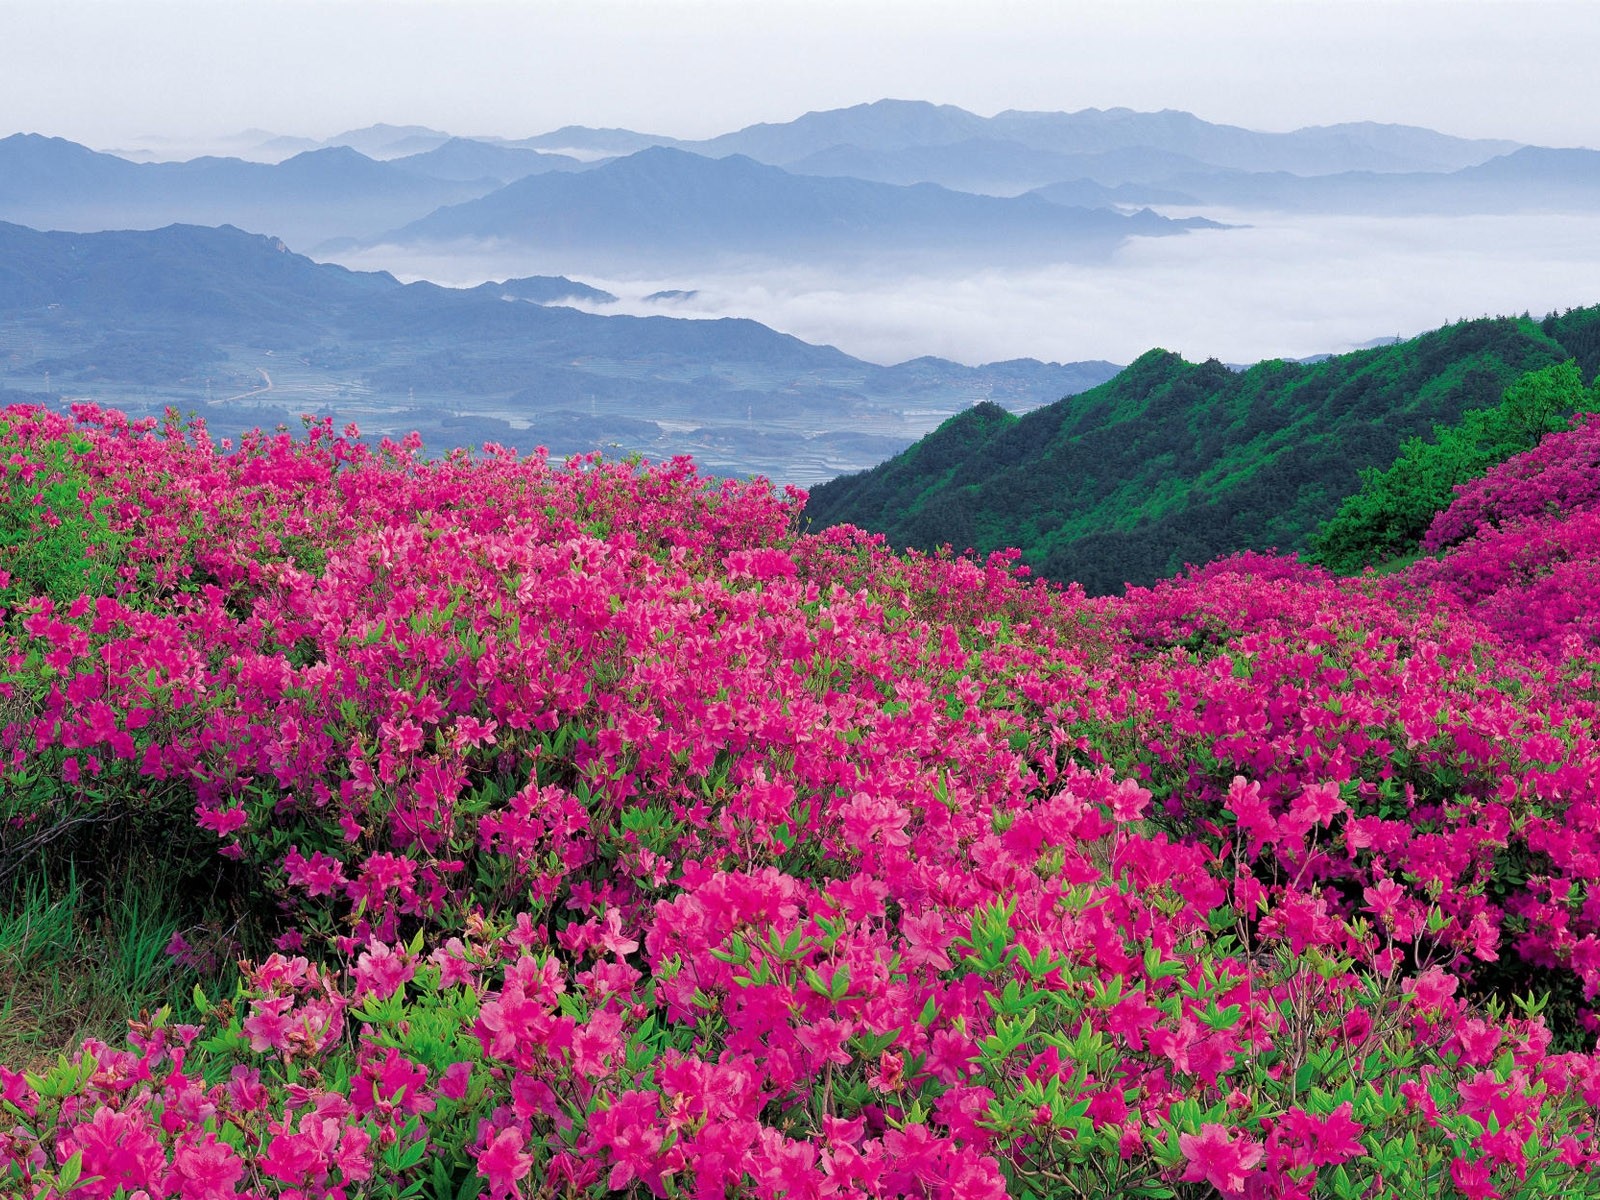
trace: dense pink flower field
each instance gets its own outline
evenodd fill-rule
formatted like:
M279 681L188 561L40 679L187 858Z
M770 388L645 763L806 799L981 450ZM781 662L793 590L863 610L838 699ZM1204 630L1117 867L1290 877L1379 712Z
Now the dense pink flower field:
M1595 423L1561 434L1467 490L1430 535L1450 552L1390 579L1340 580L1288 560L1245 555L1112 600L1031 582L1012 560L897 555L864 533L798 533L801 493L700 479L690 465L520 459L494 450L429 462L409 443L375 451L326 427L219 448L196 430L131 426L113 412L5 412L12 473L67 445L81 504L110 530L101 595L18 600L0 630L0 787L35 789L40 827L109 801L181 807L279 899L278 953L247 965L236 996L205 998L203 1025L145 1021L121 1047L92 1043L44 1075L0 1069L0 1192L46 1197L761 1197L1600 1196L1600 1067L1590 1006L1600 994L1600 755L1595 736L1600 545Z

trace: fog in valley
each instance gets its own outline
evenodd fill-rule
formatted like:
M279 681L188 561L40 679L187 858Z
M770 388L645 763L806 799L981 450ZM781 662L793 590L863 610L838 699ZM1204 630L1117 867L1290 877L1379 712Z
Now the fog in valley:
M811 342L828 344L883 365L932 354L972 365L1027 356L1047 361L1098 359L1126 362L1155 345L1200 361L1211 356L1233 364L1345 351L1377 339L1408 336L1460 318L1546 311L1591 303L1600 269L1600 215L1559 213L1441 217L1351 217L1173 208L1167 215L1206 215L1231 228L1193 231L1180 237L1130 239L1104 264L1044 264L1031 268L930 275L827 271L791 264L667 277L613 278L582 273L581 264L513 248L479 247L429 253L391 245L331 256L348 266L461 287L521 275L565 273L617 296L616 303L573 302L594 313L713 318L746 316ZM646 300L666 290L686 294Z

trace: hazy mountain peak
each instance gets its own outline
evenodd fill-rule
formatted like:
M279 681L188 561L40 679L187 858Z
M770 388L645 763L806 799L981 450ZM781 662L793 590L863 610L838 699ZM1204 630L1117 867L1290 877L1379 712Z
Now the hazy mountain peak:
M374 159L390 158L430 149L449 140L451 135L446 132L419 125L398 126L380 123L360 129L346 131L323 141L325 146L348 146Z
M568 125L543 134L505 143L512 147L552 151L559 153L578 153L587 158L627 155L652 146L680 144L679 139L666 136L613 127L595 127Z
M300 152L285 162L284 166L296 162L357 163L370 163L376 161L351 146L344 144L338 144Z
M451 135L444 131L421 125L395 125L384 123L377 123L358 129L348 130L324 140L331 145L357 145L364 141L392 142L402 138L418 136L434 136L447 140Z
M737 151L768 163L785 164L843 143L867 149L894 149L912 145L938 145L980 135L987 125L987 120L957 106L894 99L883 99L846 108L809 112L787 123L760 123L691 145L717 157Z
M117 155L95 150L65 138L30 132L19 132L0 139L0 149L37 153L50 152L63 156L70 156L82 158L93 157L108 159L118 159Z

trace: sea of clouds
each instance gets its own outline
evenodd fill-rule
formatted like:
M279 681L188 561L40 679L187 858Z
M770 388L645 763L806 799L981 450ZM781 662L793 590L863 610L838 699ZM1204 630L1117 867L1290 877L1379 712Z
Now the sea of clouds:
M579 306L595 312L699 318L748 317L808 341L833 345L858 357L885 364L930 354L972 364L1022 357L1059 361L1095 359L1127 362L1152 346L1237 363L1348 350L1377 339L1408 336L1460 318L1556 310L1600 302L1600 214L1534 214L1464 217L1345 217L1211 211L1204 213L1233 227L1172 237L1131 239L1105 262L1049 264L1022 270L875 271L869 264L845 273L797 263L707 267L705 273L631 278L585 274L581 262L519 248L487 247L426 253L383 246L338 257L345 265L456 286L531 274L564 274L616 294L617 303ZM694 292L688 297L650 302L645 296L667 289Z

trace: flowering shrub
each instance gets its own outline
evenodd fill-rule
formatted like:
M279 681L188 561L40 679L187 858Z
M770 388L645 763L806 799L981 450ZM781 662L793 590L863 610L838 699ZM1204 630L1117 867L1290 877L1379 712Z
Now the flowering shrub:
M1593 507L1600 494L1600 425L1592 412L1574 420L1574 429L1546 435L1535 449L1504 462L1482 476L1458 487L1455 500L1435 517L1423 541L1424 548L1432 552L1459 542L1476 532L1504 526L1519 519L1543 516L1562 516Z
M1012 557L899 556L859 532L794 533L801 493L700 479L691 466L459 455L428 462L413 441L373 449L324 425L232 446L86 407L70 418L16 408L6 421L23 448L81 440L76 470L126 552L99 592L14 596L0 631L0 787L32 797L34 826L129 803L189 825L261 881L255 921L277 949L245 964L231 996L196 994L200 1024L145 1018L122 1047L88 1042L42 1073L0 1069L0 1182L19 1195L224 1197L689 1197L1490 1196L1595 1195L1600 1075L1586 1008L1600 990L1594 689L1470 606L1249 555L1106 601L1030 582Z
M1475 480L1500 463L1533 447L1547 433L1566 429L1571 415L1591 406L1594 399L1577 360L1569 359L1525 374L1508 385L1498 405L1466 412L1457 424L1435 426L1432 439L1409 438L1395 462L1385 470L1364 469L1361 488L1342 502L1338 511L1310 540L1317 561L1341 573L1355 573L1398 556L1414 555L1417 543L1440 510L1450 506L1454 487Z
M29 436L19 442L7 421L0 420L0 604L41 592L61 598L101 590L115 565L120 549L109 527L106 501L83 489L85 480L76 461L88 445L73 435L54 439Z
M1600 516L1600 418L1588 413L1576 419L1572 431L1548 435L1539 446L1457 489L1456 501L1436 516L1422 544L1425 550L1445 553L1439 561L1423 560L1416 565L1406 583L1467 608L1502 637L1536 651L1550 663L1565 663L1568 675L1588 673L1600 643L1593 599L1600 569L1594 536Z

